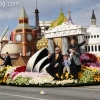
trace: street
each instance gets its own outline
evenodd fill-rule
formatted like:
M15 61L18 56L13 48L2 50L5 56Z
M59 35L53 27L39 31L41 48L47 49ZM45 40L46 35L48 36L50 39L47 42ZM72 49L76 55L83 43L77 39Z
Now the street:
M0 86L0 100L100 100L100 86L95 86L79 87L51 87L49 88L45 87L46 88L39 87L41 88L37 87L22 87L6 86ZM42 90L47 94L45 95L40 94L41 89Z

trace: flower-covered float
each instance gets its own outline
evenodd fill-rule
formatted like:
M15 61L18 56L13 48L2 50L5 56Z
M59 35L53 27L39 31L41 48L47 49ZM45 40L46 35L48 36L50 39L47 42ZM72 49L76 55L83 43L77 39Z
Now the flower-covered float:
M57 81L53 81L53 77L48 74L45 70L45 68L49 65L46 60L47 59L45 56L41 61L40 58L40 57L36 59L32 63L28 62L28 68L25 66L21 66L13 67L11 66L0 68L0 84L16 85L19 86L68 86L83 85L100 84L100 59L93 54L87 53L83 53L80 58L82 65L82 70L78 73L78 77L77 81L73 79L73 76L70 77L72 78L68 78L68 74L66 71L66 78L65 80ZM30 63L33 67L33 70L31 66L30 65L29 67ZM63 79L63 76L60 77ZM56 75L58 76L57 72ZM39 60L39 63L36 62L38 62ZM42 67L45 66L44 68ZM45 52L46 54L46 51ZM41 57L41 54L40 55ZM46 61L46 64L45 62ZM29 71L30 70L32 71Z

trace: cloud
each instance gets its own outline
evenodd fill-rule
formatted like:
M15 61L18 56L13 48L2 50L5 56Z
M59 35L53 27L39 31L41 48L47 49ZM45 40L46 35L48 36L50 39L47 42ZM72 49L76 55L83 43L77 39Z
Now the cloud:
M7 5L8 1L6 0L1 0L0 3L1 4L0 7L0 16L1 14L0 19L6 19L4 18L8 19L17 18L23 5L24 5L28 15L30 16L34 16L34 11L36 7L36 1L34 0L28 0L30 1L26 0L16 0L18 1L13 0L9 0L9 2L18 2L19 4L20 5L12 6L7 6L3 7L3 5L1 3L5 2ZM38 4L38 8L40 12L40 15L43 16L43 15L46 16L47 12L49 14L50 13L51 14L53 12L58 11L54 9L57 8L59 8L60 11L61 4L61 0L37 0ZM62 0L62 4L64 5L68 5L69 2L72 4L75 3L79 2L81 0L68 0L68 1L66 0Z
M71 9L70 7L72 13L71 14L73 21L75 24L84 25L82 26L89 27L90 25L90 20L92 13L92 11L95 7L95 14L97 18L97 23L100 27L100 18L99 20L100 16L99 12L100 10L100 2L99 2L100 0L94 0L92 3L92 0L62 0L62 5L64 14L65 14L67 18L68 16L68 8L69 10L68 6L70 2L71 7ZM9 7L11 6L6 6L4 7L0 6L0 22L3 22L3 25L0 25L0 27L1 27L5 28L3 27L7 24L8 20L10 24L11 23L10 25L9 23L10 30L12 30L17 26L16 22L17 23L20 12L22 8L22 6L24 6L27 14L29 18L29 21L30 25L34 25L35 23L35 16L34 12L36 8L36 0L9 0L10 3L11 2L17 2L20 4L15 6ZM37 6L39 10L40 21L41 20L49 20L53 21L54 20L59 16L61 5L61 0L37 0L38 4ZM6 0L0 0L0 4L2 2L7 2L5 3L9 2Z

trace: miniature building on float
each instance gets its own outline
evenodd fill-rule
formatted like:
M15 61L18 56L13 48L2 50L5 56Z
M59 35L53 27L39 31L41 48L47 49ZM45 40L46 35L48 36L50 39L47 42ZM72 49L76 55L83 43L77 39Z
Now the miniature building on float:
M15 29L13 33L13 39L14 43L15 43L19 46L21 51L22 51L23 56L26 56L26 53L31 52L33 55L33 52L32 52L34 49L34 43L33 39L34 41L33 37L34 37L32 32L32 28L29 26L28 21L28 17L24 8L25 7L22 8L18 21L19 19L19 24L18 25Z
M18 23L19 22L17 27L12 31L11 36L11 40L15 43L20 47L20 50L22 54L22 56L29 56L26 54L30 53L30 55L32 55L37 51L36 46L37 41L41 39L41 30L39 26L39 17L38 12L39 14L37 7L35 10L35 18L36 16L35 20L36 19L35 23L36 21L34 29L29 24L28 17L24 8L23 6L20 14L20 15L18 19Z
M46 70L45 71L46 67L50 66L49 65L48 58L48 49L47 48L43 48L39 50L29 59L29 60L27 64L26 71L31 72L45 72Z
M41 29L41 34L44 34L45 31L48 30L52 22L53 21L39 21L39 25Z
M86 52L92 53L96 55L96 56L100 56L100 26L99 28L96 24L96 20L97 22L94 12L94 11L93 9L91 20L91 26L87 29L87 33L85 37L87 39L87 43L85 45Z
M41 37L43 38L39 40L36 45L37 49L38 50L39 50L45 47L48 48L48 39L44 37Z
M21 56L11 65L14 66L27 66L28 61L30 57L28 56Z
M61 9L61 11L59 17L51 23L52 24L48 26L51 26L47 29L52 28L54 28L59 25L60 25L64 22L67 22L68 20L63 13ZM48 39L44 37L42 37L42 39L38 41L36 45L38 51L39 50L43 48L46 47L48 48ZM45 30L43 34L45 35ZM56 46L55 42L54 45Z
M68 49L68 44L69 46L70 39L74 38L76 39L78 43L80 43L84 41L84 36L86 33L86 28L85 28L82 26L73 24L70 13L69 11L69 17L67 21L67 19L64 15L62 11L61 11L60 15L57 20L56 20L52 23L50 28L46 31L45 31L44 35L45 33L45 37L46 39L41 39L39 42L38 40L37 47L39 49L40 49L44 47L47 47L47 46L44 41L44 43L45 44L41 43L42 41L43 40L45 41L46 40L46 42L48 38L48 48L49 52L52 53L54 52L54 48L55 46L59 46L61 49L62 54L66 54ZM85 50L85 46L82 46L81 48L81 52L84 52Z
M16 44L11 41L10 41L2 48L1 53L1 54L3 57L6 53L7 51L11 57L12 58L18 58L20 54L19 53L19 48Z

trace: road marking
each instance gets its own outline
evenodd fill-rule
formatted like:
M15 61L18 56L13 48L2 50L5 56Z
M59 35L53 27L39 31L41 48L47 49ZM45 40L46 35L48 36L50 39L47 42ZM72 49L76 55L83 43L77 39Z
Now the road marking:
M46 100L48 99L44 99L32 97L24 96L11 94L4 93L0 93L0 95L5 95L14 97L18 97L30 99L41 100Z

